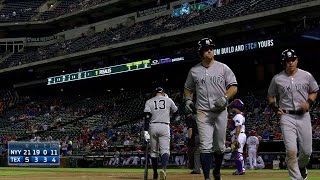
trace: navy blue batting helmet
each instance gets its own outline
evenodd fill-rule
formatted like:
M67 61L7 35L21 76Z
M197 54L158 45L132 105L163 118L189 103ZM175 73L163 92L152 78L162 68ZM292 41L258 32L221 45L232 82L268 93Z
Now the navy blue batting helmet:
M202 49L207 47L211 47L214 48L215 46L215 45L212 39L208 38L204 38L198 41L198 50L200 53Z
M296 52L292 49L287 49L283 51L281 55L281 60L283 61L287 61L289 59L293 59L297 58Z
M164 91L165 90L161 87L157 87L155 90L156 93L163 93Z
M243 101L239 99L235 99L230 103L229 107L232 108L236 108L240 110L243 109L244 105Z

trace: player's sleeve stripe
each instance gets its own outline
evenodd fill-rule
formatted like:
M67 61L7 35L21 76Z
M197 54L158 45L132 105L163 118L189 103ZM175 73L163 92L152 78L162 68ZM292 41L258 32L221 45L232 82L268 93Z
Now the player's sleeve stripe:
M316 88L309 93L315 93L319 91L319 87L317 88Z
M184 86L184 88L190 90L190 91L194 91L194 89L190 87L186 86Z
M227 85L226 89L227 89L232 86L238 86L238 83L234 82L235 83L229 83L231 84Z

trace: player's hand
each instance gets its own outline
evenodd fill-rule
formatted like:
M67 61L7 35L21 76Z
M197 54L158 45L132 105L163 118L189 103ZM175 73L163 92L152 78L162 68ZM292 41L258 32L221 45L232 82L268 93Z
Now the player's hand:
M193 101L189 100L188 99L185 103L185 106L186 114L195 113L196 111L195 105L194 105Z
M144 131L144 137L147 142L151 141L150 140L150 133L149 135L148 131Z
M277 116L281 116L281 115L285 114L281 108L278 108L278 110L276 114Z
M307 102L305 102L300 105L300 109L304 112L305 112L309 111L310 107L310 104Z
M279 106L274 102L273 102L269 104L269 107L272 109L276 116L280 117L281 115L285 114L281 108L279 108Z
M217 107L226 108L228 104L228 100L227 96L223 96L219 98L215 101L214 105Z

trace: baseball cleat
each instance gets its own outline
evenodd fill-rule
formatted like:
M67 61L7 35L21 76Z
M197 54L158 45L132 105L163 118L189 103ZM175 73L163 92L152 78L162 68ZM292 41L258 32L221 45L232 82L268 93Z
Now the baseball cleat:
M214 175L214 180L222 180L221 175L219 174L214 174L213 177Z
M160 180L166 180L166 172L165 171L161 169L160 172Z
M241 172L236 171L231 174L233 175L245 175L245 172L241 171L243 172Z
M153 180L158 180L158 174L153 174Z
M308 172L307 173L307 168L306 167L304 168L299 168L301 175L303 179L303 180L307 180Z
M191 171L190 175L191 174L201 174L201 172Z

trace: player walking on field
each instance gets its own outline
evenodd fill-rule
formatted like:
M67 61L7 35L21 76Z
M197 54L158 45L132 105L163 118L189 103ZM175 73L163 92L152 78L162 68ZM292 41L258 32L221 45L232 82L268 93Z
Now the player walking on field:
M166 169L168 162L170 154L170 126L169 128L170 120L170 113L174 113L177 112L177 107L171 98L167 97L167 96L164 92L163 88L159 87L160 88L156 88L156 95L152 98L146 101L144 110L145 116L144 136L146 141L150 142L152 168L154 173L153 178L154 180L158 180L158 173L157 171L158 165L159 150L160 148L161 160L160 180L165 180L167 175L166 173Z
M250 167L248 168L252 169L256 169L257 167L257 153L259 145L259 141L257 137L256 136L256 131L252 130L250 132L250 136L248 137L246 142L247 146L247 151L248 159Z
M185 109L190 112L194 111L193 94L196 94L197 123L200 141L200 159L205 180L210 180L210 170L213 158L212 157L212 149L215 162L215 167L213 171L214 180L221 180L220 170L223 158L223 154L225 149L225 142L227 123L227 116L228 114L226 109L229 99L233 97L237 92L237 83L235 75L227 65L215 60L214 59L214 44L212 40L208 38L203 38L198 43L198 51L202 61L190 69L184 87Z
M232 118L233 130L229 133L231 133L231 140L233 145L232 147L233 151L233 155L234 161L236 165L237 170L232 174L235 175L244 175L245 173L244 162L243 153L243 149L246 143L245 124L245 118L241 110L244 108L244 104L240 99L236 99L230 104L229 108L230 113L234 115L233 120Z
M294 50L288 49L282 52L282 63L285 69L273 77L268 90L268 99L270 107L280 116L280 124L283 136L283 138L286 150L286 158L289 175L292 180L303 180L307 179L307 171L306 166L308 165L312 151L312 131L311 120L309 110L312 104L316 99L319 88L317 83L311 73L301 69L297 68L298 58ZM279 95L279 105L276 104L276 99ZM298 146L299 144L299 157L297 158Z

